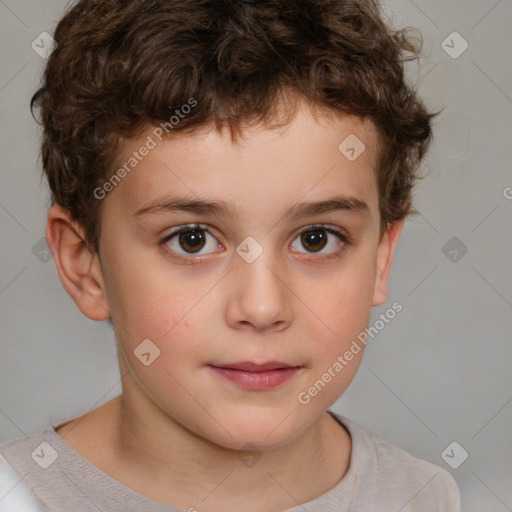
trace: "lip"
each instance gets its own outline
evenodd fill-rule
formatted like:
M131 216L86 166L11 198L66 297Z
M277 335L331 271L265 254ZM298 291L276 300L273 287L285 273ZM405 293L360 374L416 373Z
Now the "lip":
M302 367L300 366L293 366L286 363L274 361L260 364L247 361L235 363L218 365L208 365L214 373L226 379L243 388L253 390L261 390L275 388L297 374Z
M221 368L229 369L242 370L250 372L263 372L271 370L288 368L296 366L282 362L278 361L271 361L264 363L257 363L249 361L245 361L243 362L239 362L227 364L211 365L210 366Z

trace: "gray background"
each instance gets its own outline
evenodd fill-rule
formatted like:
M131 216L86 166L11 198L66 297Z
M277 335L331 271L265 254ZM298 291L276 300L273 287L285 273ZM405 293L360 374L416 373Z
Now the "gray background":
M512 81L511 50L512 6L510 0L394 0L384 5L394 24L412 24L423 34L425 57L418 66L408 66L408 71L430 108L446 105L444 113L436 122L436 138L424 168L429 176L418 185L414 205L423 213L406 222L390 277L389 301L372 311L372 323L397 300L404 309L370 341L356 379L333 409L411 453L449 469L461 488L464 511L512 511L512 274L510 270L512 250L512 125ZM97 407L121 392L113 332L107 323L92 322L81 314L60 284L53 260L45 261L44 247L39 245L44 232L48 202L46 182L40 182L39 129L29 113L28 102L38 84L44 61L30 46L42 31L52 32L66 4L57 0L0 0L2 62L0 67L1 165L0 220L2 237L0 287L1 328L0 387L0 442L24 435ZM454 465L466 450L470 456L455 470L440 455L455 440L458 444L447 459ZM459 56L462 40L450 35L456 30L470 46Z

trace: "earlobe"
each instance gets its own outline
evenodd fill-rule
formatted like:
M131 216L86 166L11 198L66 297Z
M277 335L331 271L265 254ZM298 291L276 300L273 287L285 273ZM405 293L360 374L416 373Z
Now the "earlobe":
M379 244L377 258L377 265L374 289L371 307L381 305L387 299L388 293L388 279L395 251L404 223L404 218L389 225L386 230Z
M83 228L74 221L62 207L55 205L49 209L45 236L49 247L52 253L61 282L82 313L89 318L100 321L109 318L110 314L108 308L98 253L86 246Z

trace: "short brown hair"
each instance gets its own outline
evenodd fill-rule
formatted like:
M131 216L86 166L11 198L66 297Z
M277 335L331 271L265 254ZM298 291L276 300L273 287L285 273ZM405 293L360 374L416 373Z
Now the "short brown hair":
M136 136L149 126L168 121L173 111L194 98L198 105L174 127L171 133L191 133L208 125L230 128L232 139L244 122L268 123L276 117L277 105L289 101L289 115L293 114L292 98L302 98L309 105L328 111L355 115L372 120L380 134L381 148L377 173L381 232L390 223L413 213L411 194L417 169L431 141L431 120L437 113L429 112L404 77L404 62L418 58L421 49L408 34L409 29L393 30L384 20L375 0L125 0L80 0L59 22L54 34L57 46L48 59L43 84L32 97L30 109L39 106L43 128L42 152L43 166L52 194L52 204L60 204L84 227L87 243L99 250L100 204L93 191L111 177L120 139Z

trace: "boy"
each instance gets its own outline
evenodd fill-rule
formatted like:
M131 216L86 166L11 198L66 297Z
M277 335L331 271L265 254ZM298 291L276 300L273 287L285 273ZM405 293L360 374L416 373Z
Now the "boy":
M389 444L329 409L355 376L365 344L353 345L369 323L371 308L386 301L388 274L405 217L410 213L414 173L429 146L432 116L403 79L403 54L416 51L404 34L386 27L373 0L319 1L82 0L60 21L55 32L56 48L47 63L44 83L31 102L41 108L43 128L43 166L53 194L45 233L61 282L84 315L97 321L111 319L117 339L123 394L96 409L36 434L6 443L1 448L2 511L235 511L459 511L460 501L457 484L447 471Z

